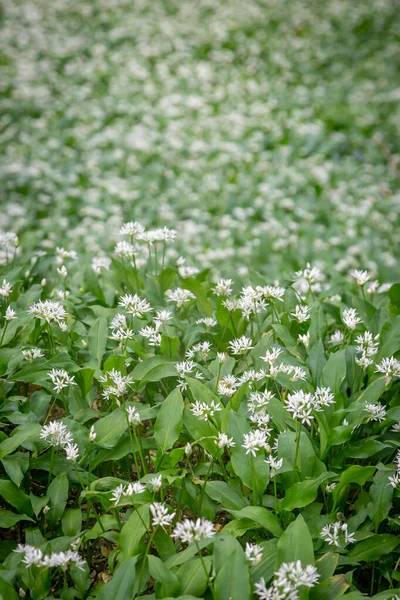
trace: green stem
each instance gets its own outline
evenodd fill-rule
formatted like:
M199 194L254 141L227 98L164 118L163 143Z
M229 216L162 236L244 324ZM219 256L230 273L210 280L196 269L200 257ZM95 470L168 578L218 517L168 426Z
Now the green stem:
M299 471L298 464L299 447L300 439L299 423L297 419L296 420L296 446L294 463L293 468L293 474L295 474L296 470Z
M141 461L143 470L146 475L148 473L147 466L147 465L144 458L143 450L140 438L137 434L135 430L134 433L135 438L138 448Z
M3 331L0 342L0 346L2 345L3 341L8 325L9 321L7 320L5 323Z
M251 476L252 482L253 500L253 504L255 505L259 505L260 501L259 496L256 490L256 475L254 467L254 463L253 454L250 453Z
M197 549L200 560L201 560L202 566L206 576L209 588L212 594L213 599L214 597L214 592L209 574L209 571L208 571L203 557L201 553L199 545L197 540L195 540L195 544Z
M49 486L51 479L53 469L54 461L55 448L56 447L52 446L51 453L50 463L48 479L47 487Z
M158 526L156 526L153 531L149 540L143 560L142 568L141 569L139 581L138 592L140 594L143 577L147 558L153 539L158 528Z
M132 429L130 425L128 415L125 409L125 414L127 422L130 439L131 442L132 452L135 464L137 474L137 478L140 479L141 475L141 471L140 471L137 459L136 452L134 444L134 442L132 434Z
M213 468L213 463L214 459L212 457L210 464L206 477L206 479L202 488L201 492L199 510L199 514L201 515L202 506L205 493L206 485Z

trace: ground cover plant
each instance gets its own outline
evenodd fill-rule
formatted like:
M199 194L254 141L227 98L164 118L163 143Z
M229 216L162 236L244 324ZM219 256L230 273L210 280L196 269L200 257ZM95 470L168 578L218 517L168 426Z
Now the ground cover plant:
M1 80L0 361L0 599L91 599L271 600L399 599L400 371L399 197L398 6L389 0L314 2L257 1L199 2L102 0L4 1L1 16L0 57Z

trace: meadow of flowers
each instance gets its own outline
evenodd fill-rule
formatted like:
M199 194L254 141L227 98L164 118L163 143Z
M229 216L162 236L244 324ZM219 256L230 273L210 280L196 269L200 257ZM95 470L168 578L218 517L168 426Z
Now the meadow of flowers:
M398 266L400 247L400 153L395 134L400 122L398 68L399 7L390 0L314 2L265 0L196 2L104 0L4 1L0 42L1 97L0 344L0 594L1 600L127 600L142 599L271 600L400 600L400 280Z

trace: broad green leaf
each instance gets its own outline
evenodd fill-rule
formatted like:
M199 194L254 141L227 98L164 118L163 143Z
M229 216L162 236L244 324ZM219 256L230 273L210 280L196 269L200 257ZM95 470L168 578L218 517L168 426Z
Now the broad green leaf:
M230 510L229 512L236 518L245 518L250 519L260 525L274 536L279 537L282 533L282 528L278 519L273 512L264 507L252 506L247 506L239 510Z
M216 575L214 583L214 596L215 600L249 600L251 597L251 587L248 566L242 546L234 537L228 535L220 534L216 539L214 545L214 567L216 571Z
M69 485L66 473L61 473L50 483L47 492L49 499L49 505L50 509L47 515L47 517L50 523L55 524L62 516L67 502Z
M335 504L337 504L345 491L348 485L352 483L356 483L362 487L368 479L375 473L376 467L372 466L364 466L354 465L345 470L341 475L340 480L337 485L333 490L332 494Z
M181 392L176 387L163 402L159 410L154 428L154 437L158 445L164 452L172 448L179 436L182 428L183 414L184 404Z
M283 562L290 562L300 560L303 567L310 564L314 566L314 550L311 535L307 525L302 515L298 515L295 521L289 524L289 525L278 541L276 565L278 569Z
M164 598L167 596L175 596L179 589L179 581L176 575L169 570L160 558L153 555L148 555L148 563L150 575L156 580L156 598Z
M1 461L5 470L7 474L15 485L20 486L23 479L24 475L27 470L29 466L29 457L28 453L17 452L10 456L4 457Z
M112 412L105 417L102 418L95 423L94 428L97 435L96 440L97 445L103 448L113 448L128 428L125 412L125 408L122 406Z
M309 597L310 600L335 600L340 597L344 595L347 590L351 585L345 580L345 575L336 575L326 579L310 590Z
M137 591L138 579L136 571L136 567L137 557L126 558L117 569L111 580L101 589L99 594L96 596L96 600L133 600Z
M215 456L218 452L215 440L218 436L218 431L214 425L209 421L199 420L188 407L185 407L184 412L183 422L192 439L196 441L211 454Z
M285 496L280 503L280 508L284 510L291 511L296 508L300 508L306 506L314 501L317 496L319 486L336 473L331 472L327 472L321 474L318 478L304 481L293 484L287 491Z
M0 458L2 458L13 452L20 446L27 442L32 440L39 439L39 435L41 430L41 426L36 423L27 423L22 425L14 430L13 435L3 441L0 445Z
M348 557L357 562L372 562L377 560L393 551L400 543L400 539L399 536L388 534L377 534L355 544L353 548L348 553Z
M13 482L9 480L4 479L0 479L0 496L9 504L15 508L22 513L26 513L32 516L33 514L32 506L29 497L17 486Z
M40 359L36 360L22 368L22 369L11 377L12 380L41 385L44 384L50 385L49 375L48 374L53 368L58 369L64 369L70 373L78 371L80 367L72 360L67 352L63 352L48 360Z
M376 357L376 361L379 362L382 358L389 357L395 354L400 348L400 314L389 321L383 326L382 331L380 335L380 343L378 353Z
M143 382L145 381L150 382L156 382L166 377L177 376L177 372L175 368L175 363L161 356L155 356L144 360L137 365L132 372L133 380Z
M346 369L345 350L340 350L330 355L321 373L321 385L323 386L330 387L336 397L339 395L341 383L345 379L346 373Z
M201 283L195 279L190 277L182 279L182 287L192 292L196 296L197 306L199 311L203 314L209 317L213 316L212 315L213 309L211 302L207 299L206 292Z
M386 378L387 377L383 376L376 379L361 392L356 399L357 403L363 403L361 404L369 403L373 403L377 401L381 396L386 386Z
M101 364L102 358L105 352L108 338L108 328L107 319L104 317L99 317L94 321L89 330L88 337L88 349L91 359L91 366L97 369L101 369Z
M382 465L378 465L378 469L374 477L373 482L369 490L371 501L367 506L368 515L373 522L375 532L377 532L381 523L386 519L389 514L392 504L394 489L391 485L388 485L388 476L391 475L393 470Z
M66 510L62 518L62 529L65 536L72 537L76 535L81 531L82 521L82 512L80 508L76 509L69 508L71 509Z
M146 532L150 525L150 517L148 505L142 505L133 512L126 523L123 525L120 536L120 547L121 551L120 560L125 561L130 557L138 554L140 547L140 541L142 537Z
M187 594L194 595L202 598L207 586L207 578L200 558L195 558L181 565L176 573L179 580L181 594ZM204 557L203 560L209 572L210 572L212 560L211 557Z
M6 581L0 576L0 600L20 600L20 596L17 593L12 585Z
M24 514L17 514L12 512L8 510L2 509L0 512L0 528L4 528L7 529L14 526L17 523L22 520L34 522L32 518Z
M330 577L332 577L336 569L339 559L340 554L332 552L326 553L317 560L316 563L317 570L320 576L320 582Z
M233 509L234 510L239 510L247 505L245 499L234 490L224 481L208 481L205 488L206 494L219 503L227 510Z
M320 377L324 367L327 361L326 361L323 342L319 338L312 347L309 354L308 363L309 369L316 387L319 385Z

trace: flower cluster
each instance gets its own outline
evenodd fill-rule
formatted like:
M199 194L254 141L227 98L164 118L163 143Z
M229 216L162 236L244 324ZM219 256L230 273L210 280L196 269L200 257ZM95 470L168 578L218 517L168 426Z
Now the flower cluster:
M310 565L303 567L299 559L298 561L289 563L282 563L279 569L275 574L275 578L271 587L267 588L263 577L256 585L255 583L255 591L260 600L298 600L301 587L311 589L318 583L319 577L317 570L314 566Z

